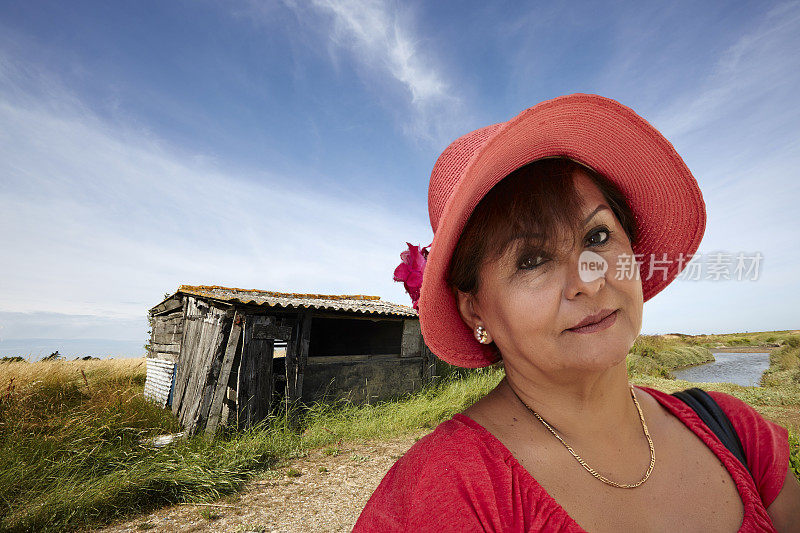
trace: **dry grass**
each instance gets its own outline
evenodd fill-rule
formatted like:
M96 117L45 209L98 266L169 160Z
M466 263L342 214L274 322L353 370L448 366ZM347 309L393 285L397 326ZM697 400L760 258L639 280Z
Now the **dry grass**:
M249 477L274 465L276 460L295 457L314 447L323 450L322 455L339 456L347 442L397 437L433 427L482 397L503 377L501 368L454 372L439 383L400 400L363 406L344 403L311 405L305 412L301 432L292 431L284 419L276 418L259 427L210 442L190 438L156 451L141 444L143 438L179 430L170 411L158 408L142 398L146 370L142 359L114 359L110 360L0 363L0 530L71 530L99 525L119 517L172 503L211 500L238 491ZM759 409L766 416L793 429L793 466L800 469L800 446L796 440L800 385L793 380L800 365L800 336L787 332L748 333L749 342L776 342L784 347L774 352L764 388L711 383L707 388L731 393ZM632 353L643 366L632 367L632 381L670 392L693 384L663 378L663 370L701 361L709 344L744 338L743 334L730 336L645 336L637 340Z
M279 458L291 458L311 448L340 446L342 442L401 435L431 427L477 400L495 385L502 375L496 371L481 371L462 378L452 377L398 401L361 406L344 402L310 406L304 413L301 433L293 430L282 415L250 430L231 434L212 442L199 438L180 440L158 451L142 444L146 438L179 430L173 414L148 402L142 397L145 370L138 360L30 362L0 364L0 378L11 385L0 401L0 530L17 531L41 530L62 531L98 526L116 518L171 503L207 501L238 491L249 477L272 466Z
M698 365L714 361L714 357L708 347L702 345L687 343L686 338L672 334L670 335L640 335L635 341L627 357L626 363L629 376L644 375L672 378L672 370Z
M129 381L134 384L143 383L146 376L145 357L137 358L92 360L20 362L0 362L0 387L5 391L10 385L19 391L40 385L47 386L51 385L66 386L74 385L79 386L91 386L92 382L103 380Z

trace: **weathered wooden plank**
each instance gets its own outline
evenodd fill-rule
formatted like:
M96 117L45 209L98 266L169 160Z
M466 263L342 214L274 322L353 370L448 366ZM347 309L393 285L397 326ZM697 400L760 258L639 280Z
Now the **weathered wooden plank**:
M316 318L340 318L358 320L367 320L376 322L381 321L401 321L415 317L408 315L380 315L365 313L355 313L348 311L320 310L313 310L314 316Z
M397 354L355 354L351 355L335 355L329 356L325 355L319 356L310 356L307 360L307 366L318 364L325 364L335 362L358 361L366 362L370 361L390 359L395 359L401 357Z
M297 375L295 389L296 399L302 399L303 381L304 373L307 366L312 319L312 315L310 311L305 311L302 316L300 322L300 332L298 340L298 356Z
M291 338L292 330L291 326L284 326L277 324L255 324L253 328L253 338L259 340L270 340Z
M189 371L192 363L194 347L196 346L198 323L187 321L185 323L180 353L178 357L175 388L173 394L172 411L174 415L178 416L182 406L186 388L188 383ZM194 298L190 298L183 311L188 312L188 308Z
M208 357L208 352L212 349L211 345L214 339L214 333L218 326L221 316L225 312L209 306L205 303L194 298L190 298L187 307L187 312L195 313L194 317L187 321L187 328L192 330L190 339L191 345L187 351L182 350L182 354L188 353L190 355L187 361L186 384L179 416L179 421L185 428L188 421L192 419L196 411L199 392L205 381L204 377L207 370L206 366Z
M167 315L163 315L154 317L154 324L156 328L169 328L177 326L180 327L183 325L184 318L179 309L178 312Z
M231 414L228 418L235 418L234 422L238 428L242 429L246 426L246 422L248 418L248 409L250 409L250 395L247 376L248 372L247 366L249 365L251 360L250 351L251 349L253 321L255 317L251 315L245 315L242 334L243 339L242 348L242 355L238 367L234 369L236 374L236 398L235 415Z
M185 366L184 387L182 392L180 409L177 413L180 424L184 424L187 411L195 396L197 369L201 351L204 349L205 333L209 326L208 322L204 320L193 320L188 322L184 336L186 342L181 351L181 359Z
M208 350L212 340L213 324L205 320L197 322L199 329L198 333L197 344L192 355L192 359L189 378L186 391L184 397L182 412L179 420L184 427L185 431L189 434L193 431L192 420L197 408L200 390L204 383L203 375L205 374L204 361Z
M156 323L153 328L153 334L158 335L162 335L178 333L182 333L183 329L183 325L182 320L181 322L170 324L164 324Z
M304 379L302 400L307 403L319 400L332 400L347 398L354 402L374 402L387 399L400 397L407 393L417 391L423 383L422 371L424 362L422 357L412 358L393 357L395 358L372 361L368 363L356 361L343 361L310 367Z
M209 308L209 304L201 299L190 295L187 299L186 311L185 318L205 318L208 314Z
M207 422L215 392L218 387L223 364L226 352L228 340L233 331L233 311L225 314L224 318L215 334L215 338L212 342L212 350L209 354L209 358L204 367L206 371L204 376L204 382L200 387L198 396L197 407L192 420L193 433L198 433L203 430ZM233 346L234 354L239 341ZM227 379L224 385L227 386Z
M157 323L154 325L153 332L153 336L161 336L177 334L181 334L183 330L183 321L169 324Z
M401 346L401 351L400 355L403 357L416 357L420 356L421 333L419 319L409 319L404 321L403 326Z
M227 388L227 393L223 402L222 412L220 420L220 423L226 426L236 426L236 389L229 386ZM231 376L234 376L233 370L232 372Z
M246 317L240 308L239 311L242 317L240 346L237 350L233 361L226 389L227 391L224 398L220 423L226 426L236 426L237 408L237 395L238 375L243 352L244 331L246 323Z
M237 400L237 425L241 428L249 427L265 419L270 410L274 384L273 369L274 341L270 339L255 339L252 332L262 326L276 323L275 317L247 315L245 319L245 324L241 363L239 364L238 381L236 394Z
M151 342L151 351L157 351L175 354L180 354L180 344L172 342L167 343L157 342Z
M437 358L424 343L424 341L420 339L421 350L421 354L423 361L423 380L424 384L430 384L435 380L436 372L436 364Z
M172 362L177 366L178 359L179 355L174 354L170 354L162 352L151 352L151 355L147 358L157 359L168 360Z
M242 327L242 315L236 313L234 316L223 359L220 371L216 381L216 387L213 389L211 402L205 427L205 433L206 437L212 437L214 436L221 418L223 403L228 391L228 384L232 367L240 342Z
M179 321L173 322L167 324L158 322L154 324L153 332L159 334L179 332L182 332L183 328L183 320Z
M151 315L155 316L163 314L168 314L176 309L181 308L183 304L181 296L176 294L171 297L158 305L151 309Z
M209 346L206 356L200 364L199 370L198 393L190 423L192 427L190 434L198 432L203 428L211 402L212 392L215 388L225 350L227 337L229 329L226 323L210 332Z
M295 339L287 344L286 357L286 393L285 398L286 412L289 413L290 419L297 402L300 398L299 392L302 392L302 370L304 370L308 354L308 339L310 338L311 312L307 310L301 313L298 317L294 332L295 332ZM305 349L305 355L302 354Z
M209 307L208 316L203 322L207 327L204 328L201 349L198 350L198 357L195 364L195 377L192 382L191 397L187 395L184 401L188 403L184 418L184 427L187 434L192 435L200 428L197 423L204 423L210 397L210 393L206 392L206 386L212 386L220 367L215 364L216 356L224 351L225 330L224 321L229 316L226 310L221 310L214 307Z
M168 344L174 343L173 342L172 338L182 339L183 327L177 328L173 328L168 329L164 328L158 328L154 329L151 339L156 340L156 342L158 338L163 338L170 339L165 342L161 341L161 343Z
M285 377L286 381L284 399L284 407L288 415L291 412L296 395L297 355L298 348L299 348L297 340L299 337L300 321L298 320L293 336L293 340L288 343L286 348L285 363Z

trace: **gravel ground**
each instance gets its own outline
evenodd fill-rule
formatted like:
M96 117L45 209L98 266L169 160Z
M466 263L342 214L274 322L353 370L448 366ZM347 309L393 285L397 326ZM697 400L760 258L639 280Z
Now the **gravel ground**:
M350 531L370 496L392 464L407 451L416 440L431 430L425 430L406 436L390 440L359 443L346 443L341 446L312 450L304 457L288 460L275 465L273 469L248 482L241 492L224 498L211 505L176 505L114 523L98 531L110 533L153 531L179 532L202 531L246 532L329 532Z

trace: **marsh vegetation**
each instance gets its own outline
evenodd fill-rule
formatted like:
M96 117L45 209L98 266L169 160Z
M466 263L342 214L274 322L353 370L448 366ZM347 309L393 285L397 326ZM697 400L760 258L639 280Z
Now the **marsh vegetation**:
M502 368L463 370L441 364L439 382L398 400L370 405L354 405L344 401L304 406L299 427L292 427L281 412L248 431L224 434L212 441L201 438L177 439L167 447L157 448L148 443L155 436L181 431L171 413L144 400L142 393L145 377L145 359L112 359L104 360L0 363L0 530L75 530L101 525L113 519L180 502L209 502L237 492L253 474L270 470L278 460L301 456L310 449L321 448L333 455L342 443L396 437L435 426L488 393L504 377ZM745 387L723 383L703 384L704 389L727 392L749 403L768 418L790 429L793 468L800 479L800 334L789 331L753 333L745 335L665 336L639 336L628 357L627 366L632 382L670 392L695 385L671 378L672 369L706 362L715 346L771 346L770 367L762 378L761 387Z

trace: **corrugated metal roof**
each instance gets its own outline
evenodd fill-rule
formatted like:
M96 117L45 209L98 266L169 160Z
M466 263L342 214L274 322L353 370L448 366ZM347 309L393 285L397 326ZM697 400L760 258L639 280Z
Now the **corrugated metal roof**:
M347 311L369 314L386 315L417 316L417 312L411 307L383 300L379 296L357 295L336 295L283 293L270 291L245 289L214 286L199 286L181 285L178 291L180 293L211 298L224 301L273 307L298 308L306 308L326 310Z
M148 357L146 367L146 382L144 388L144 396L149 399L155 402L162 407L166 407L172 387L175 363L171 361L149 358Z

